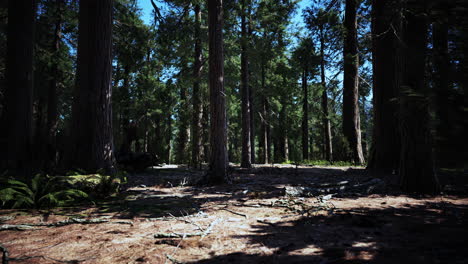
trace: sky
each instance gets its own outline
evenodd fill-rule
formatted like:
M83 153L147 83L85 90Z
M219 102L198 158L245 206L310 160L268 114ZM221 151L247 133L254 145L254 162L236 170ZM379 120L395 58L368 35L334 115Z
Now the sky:
M142 10L142 17L143 21L147 24L150 24L152 19L152 12L153 8L151 4L151 0L138 0L139 5ZM302 10L309 5L310 0L300 0L298 4L298 9L293 18L292 21L294 24L298 24L299 26L304 27L304 25L302 17ZM157 6L162 6L163 4L159 1L154 1L159 5Z

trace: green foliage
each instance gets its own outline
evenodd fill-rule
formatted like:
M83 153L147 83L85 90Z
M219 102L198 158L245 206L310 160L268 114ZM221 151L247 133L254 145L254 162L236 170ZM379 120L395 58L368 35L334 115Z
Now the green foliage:
M2 185L6 187L0 190L0 199L2 202L2 207L21 208L50 208L56 206L62 206L83 198L87 198L89 194L77 189L65 188L59 177L51 177L47 175L39 174L33 177L29 183L10 178L5 178L1 180Z

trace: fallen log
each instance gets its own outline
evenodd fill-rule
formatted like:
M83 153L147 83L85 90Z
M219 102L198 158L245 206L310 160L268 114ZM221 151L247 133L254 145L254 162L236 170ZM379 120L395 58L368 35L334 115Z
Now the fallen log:
M320 184L313 186L304 186L306 187L298 186L288 186L284 188L284 195L294 197L313 197L321 195L341 193L345 191L350 192L360 192L371 193L384 186L384 181L377 178L375 178L365 182L353 185L347 185L350 183L348 181L344 181L336 183L330 183ZM318 185L320 187L314 187Z
M118 224L126 224L133 225L132 221L121 220L117 221L111 221L108 219L99 218L89 219L73 218L69 218L69 219L52 223L36 223L14 224L8 224L0 225L0 231L6 230L10 230L23 231L35 229L38 227L59 227L67 225L76 224L97 224L101 223Z

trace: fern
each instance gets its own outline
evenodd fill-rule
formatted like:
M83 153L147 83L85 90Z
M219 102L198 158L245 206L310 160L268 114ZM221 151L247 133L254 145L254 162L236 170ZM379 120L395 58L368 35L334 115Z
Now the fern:
M64 186L60 182L58 177L52 177L45 175L37 174L32 178L30 183L28 184L18 180L12 179L7 179L2 181L2 185L8 186L5 188L0 190L0 199L2 202L2 206L11 205L11 208L32 208L30 207L38 208L58 206L61 206L74 201L80 198L87 198L88 194L80 190L74 189L64 189Z

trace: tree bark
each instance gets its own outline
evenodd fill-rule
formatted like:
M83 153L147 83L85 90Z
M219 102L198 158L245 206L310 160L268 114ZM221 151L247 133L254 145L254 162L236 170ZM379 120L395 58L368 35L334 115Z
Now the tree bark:
M331 125L329 117L328 102L328 98L326 85L325 72L325 54L324 56L325 42L323 28L324 27L320 27L320 54L321 60L320 64L321 72L321 84L323 89L322 96L321 104L323 113L322 123L323 123L324 144L325 156L326 160L332 162L333 160L332 136L331 131Z
M308 69L304 69L302 75L303 100L303 107L302 128L302 159L304 160L308 160L309 158L309 130L308 119L309 121L308 112L308 97L307 76L308 72L307 74Z
M179 129L177 138L176 159L176 163L187 163L188 159L187 150L187 144L189 137L189 123L188 108L187 89L184 84L180 84L180 92L179 96L180 100L179 117Z
M32 109L33 77L33 50L35 11L35 1L31 0L18 1L10 0L8 4L7 54L6 61L6 76L7 82L5 94L5 104L3 129L6 136L2 148L2 160L6 160L5 166L11 174L15 174L21 176L29 177L32 171Z
M193 167L197 167L201 166L201 154L202 138L201 134L202 126L201 122L202 116L202 107L200 95L200 85L202 69L202 57L201 34L201 9L199 4L196 4L194 8L195 16L195 24L194 37L195 41L194 52L194 62L193 75L194 79L192 95L193 112L192 117L192 154L191 163Z
M250 123L250 119L251 115L250 110L249 71L249 63L247 47L247 25L246 18L246 5L245 0L242 1L241 28L241 96L242 138L242 148L241 163L241 167L246 168L251 168L251 144Z
M77 76L73 104L70 137L70 146L68 150L68 165L72 168L79 168L91 172L95 172L102 169L109 173L114 173L115 164L112 128L112 114L111 101L112 91L111 87L112 67L112 20L113 0L107 0L95 1L91 0L80 0L79 22Z
M358 99L359 97L359 90L358 92L359 82L358 73L359 61L357 37L357 18L358 0L346 0L345 21L344 20L345 34L345 38L343 52L344 63L343 94L343 112L342 119L343 133L348 142L352 152L352 159L357 164L364 164L364 159L361 141L360 118Z
M399 91L399 72L396 59L396 51L399 41L393 30L398 27L397 19L395 19L399 14L398 6L394 6L397 1L391 0L373 0L372 5L372 25L373 71L373 121L372 146L370 152L368 168L385 172L397 171L398 167L400 151L400 138L398 129L397 106L396 101Z
M211 154L210 171L208 174L208 181L214 184L227 182L231 182L228 173L227 175L228 162L227 147L226 98L224 83L224 59L223 36L223 0L208 0L209 40L209 83L210 91L211 125Z
M48 91L47 121L46 127L47 135L47 145L46 149L47 153L47 170L49 171L56 166L56 151L56 141L58 114L58 89L57 85L58 81L58 68L59 64L56 58L52 67L52 73L53 77L50 81ZM63 0L56 0L56 18L54 32L54 39L52 47L52 50L56 57L58 56L58 52L60 48L61 35L62 21L63 20L62 16Z
M267 105L268 103L266 98L264 94L265 94L265 77L266 79L265 72L265 64L262 60L261 71L261 89L263 93L261 103L262 103L261 116L261 128L259 144L260 154L260 163L267 164L268 164L269 160L268 149L268 114Z
M404 16L406 20L403 26L403 45L401 49L401 57L404 64L402 83L402 89L400 95L399 124L401 136L401 148L399 172L402 189L408 192L427 193L437 193L439 189L438 180L435 173L433 163L433 157L429 123L430 119L428 108L427 83L425 77L425 73L428 26L427 19L424 14L424 1L418 0L411 0L407 2L407 11Z
M448 23L448 10L442 6L436 9L439 15L436 18L436 20L433 24L433 31L432 40L434 52L434 78L436 119L436 153L439 166L445 166L450 165L452 153L456 148L456 146L451 145L450 134L451 129L449 108L450 104L449 99L450 94L449 87L449 76L450 60L448 50L448 34L449 30Z

